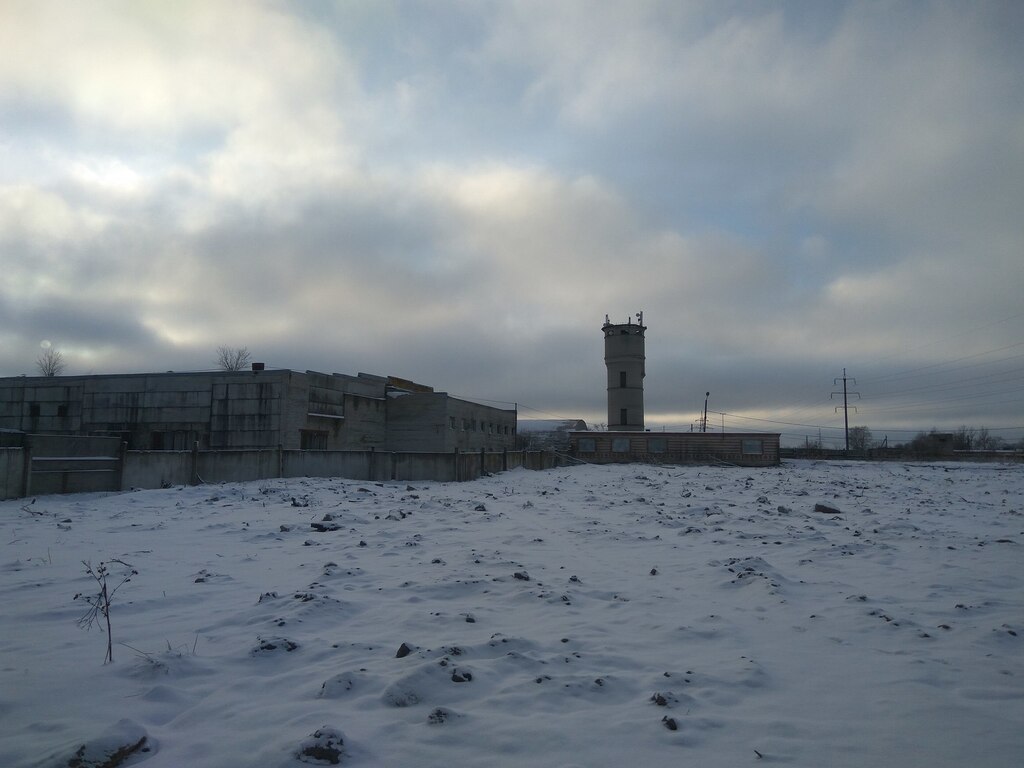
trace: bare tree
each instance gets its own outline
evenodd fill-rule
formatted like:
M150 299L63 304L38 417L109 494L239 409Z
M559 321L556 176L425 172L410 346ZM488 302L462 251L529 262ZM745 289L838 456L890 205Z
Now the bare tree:
M217 350L216 360L218 368L225 371L240 371L245 369L249 364L251 359L251 355L246 347L232 347L220 346Z
M962 426L954 434L954 449L959 450L994 450L1000 448L1003 442L1002 438L990 434L988 428L984 427L977 428Z
M1003 442L1002 438L990 434L988 428L984 427L980 427L977 431L977 435L975 443L976 448L980 450L995 450L1001 447Z
M958 428L954 434L954 449L959 450L971 450L974 446L977 436L976 429L963 425Z
M45 377L55 377L60 375L67 366L62 353L58 350L51 346L47 346L36 360L36 365L41 375Z
M869 428L865 426L857 426L849 428L849 447L851 451L860 452L864 452L871 448L873 441L873 436Z

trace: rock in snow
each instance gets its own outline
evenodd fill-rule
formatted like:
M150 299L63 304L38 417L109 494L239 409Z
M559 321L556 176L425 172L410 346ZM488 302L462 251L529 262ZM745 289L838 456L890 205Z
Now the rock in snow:
M77 747L71 755L60 760L59 764L71 768L115 768L124 764L131 759L153 755L154 745L145 728L130 719L123 719L106 730L98 737Z
M342 732L329 726L323 726L315 731L301 743L296 756L300 762L324 765L325 764L336 765L341 763L341 759L344 754L344 736Z

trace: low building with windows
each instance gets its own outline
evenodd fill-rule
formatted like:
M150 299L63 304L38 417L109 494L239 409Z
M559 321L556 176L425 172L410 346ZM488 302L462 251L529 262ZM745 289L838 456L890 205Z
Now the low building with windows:
M772 466L780 463L780 433L712 433L690 432L579 432L569 434L572 455L588 463L622 463L637 462L667 464L719 463L740 466Z
M515 412L464 401L402 379L360 373L354 376L310 371L266 370L257 362L252 370L235 372L164 373L0 378L0 428L32 433L118 436L133 450L187 450L197 443L201 449L278 447L311 450L352 450L435 451L513 448L515 439ZM452 418L468 427L451 435Z
M448 452L455 450L466 451L497 451L514 448L517 431L516 411L496 408L454 397L445 392L436 392L430 387L390 377L387 398L388 424L386 450L397 451Z
M518 421L518 430L519 434L518 447L527 450L553 450L563 452L569 450L569 433L575 431L585 431L589 428L583 419L527 419Z
M396 451L450 452L457 449L461 451L497 451L514 448L517 429L515 411L498 409L454 397L442 392L405 392L393 390L388 395L388 433L386 449Z

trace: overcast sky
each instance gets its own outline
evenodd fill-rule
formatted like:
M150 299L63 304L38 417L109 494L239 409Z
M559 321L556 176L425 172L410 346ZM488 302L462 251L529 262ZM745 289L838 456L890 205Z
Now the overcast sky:
M844 422L833 393L845 367L860 398L850 420L881 434L951 425L1024 426L1024 2L514 2L60 2L1 0L0 22L0 375L33 374L43 341L63 351L68 374L210 369L219 345L244 346L270 367L401 375L459 395L520 403L521 417L567 416L606 421L602 323L644 312L647 330L647 423L689 429L710 390L711 425L829 436Z

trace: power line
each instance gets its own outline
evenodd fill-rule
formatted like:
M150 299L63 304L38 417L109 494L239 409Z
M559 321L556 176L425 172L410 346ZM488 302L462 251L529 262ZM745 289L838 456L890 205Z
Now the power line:
M867 382L883 381L889 379L907 376L923 371L941 367L965 360L973 359L996 352L1012 349L1024 346L1024 342L1012 344L963 356L950 360L886 374L864 380ZM1015 355L1003 360L1015 359L1024 355ZM970 366L964 366L964 368L977 365L992 364L990 363L977 363ZM1001 362L1002 360L991 362Z

